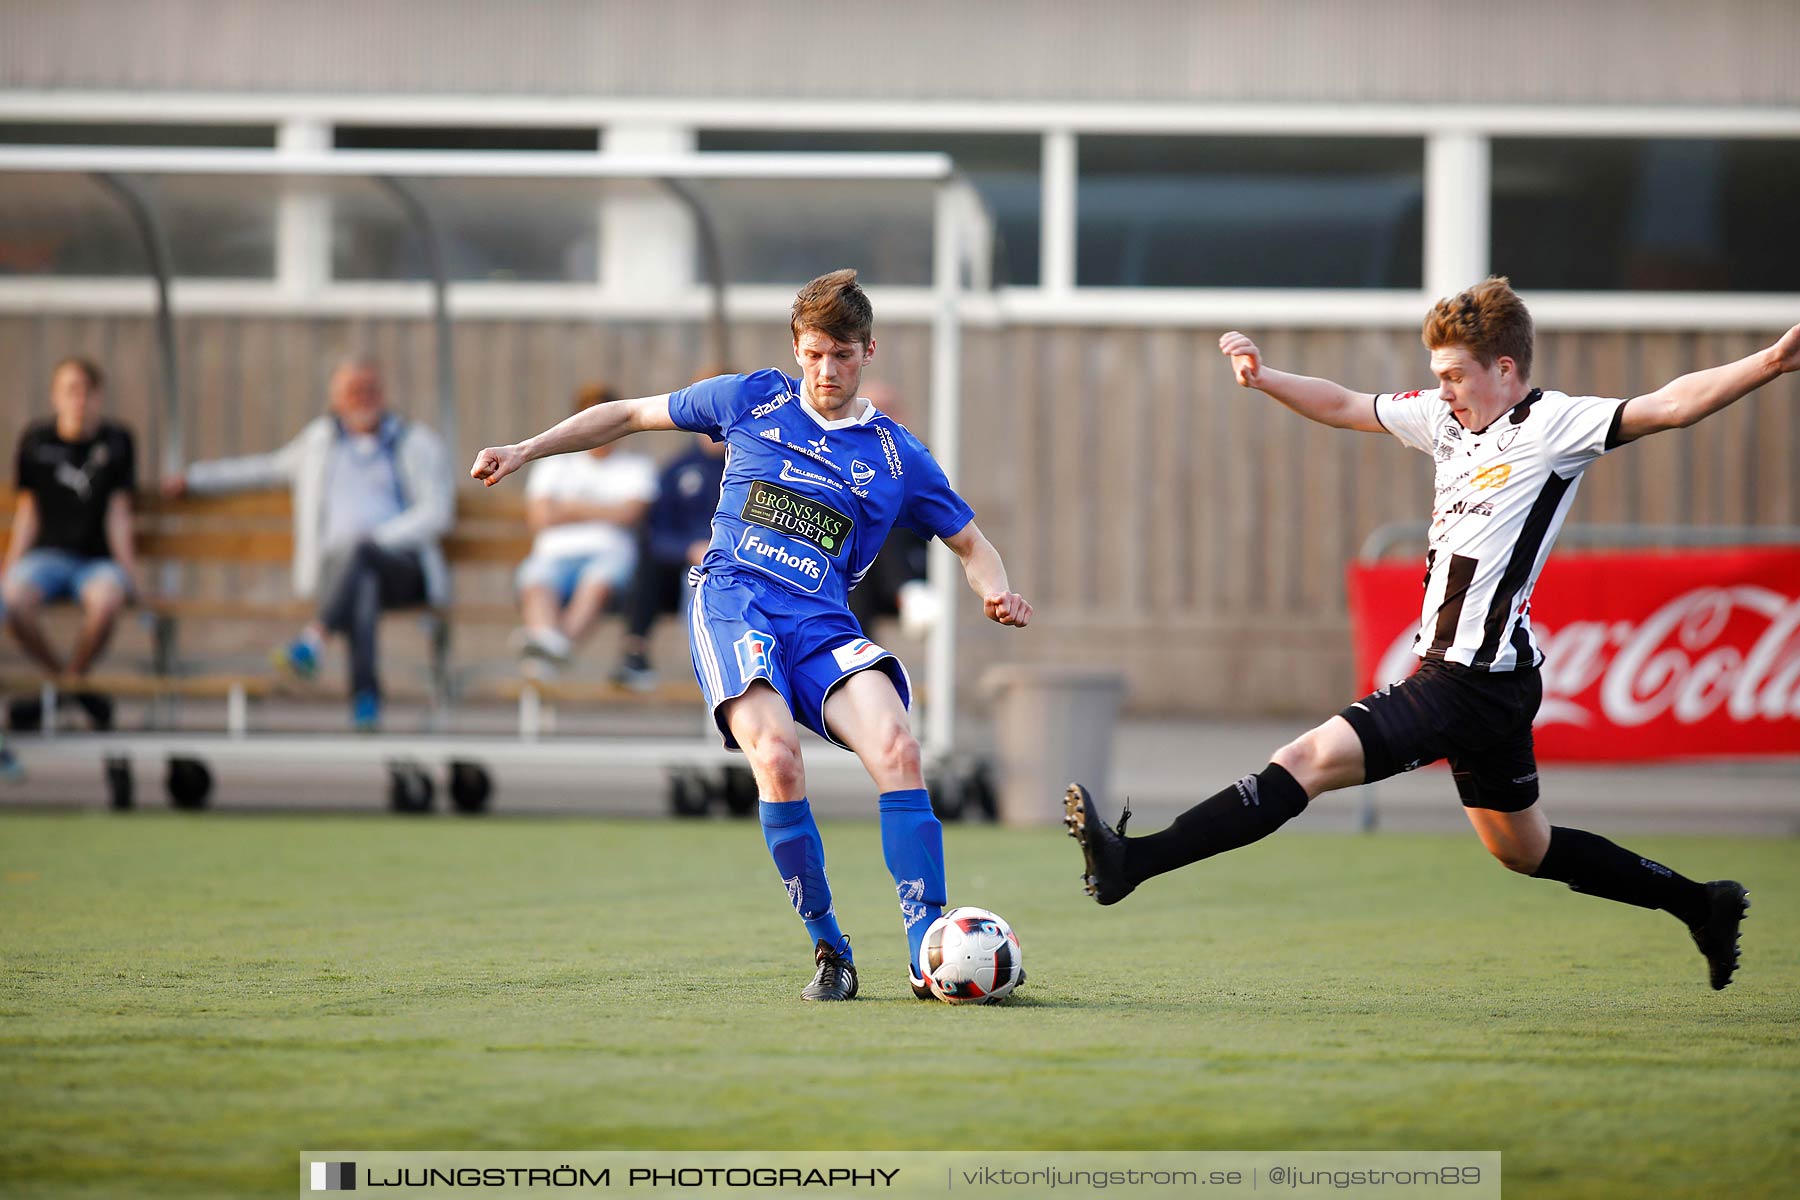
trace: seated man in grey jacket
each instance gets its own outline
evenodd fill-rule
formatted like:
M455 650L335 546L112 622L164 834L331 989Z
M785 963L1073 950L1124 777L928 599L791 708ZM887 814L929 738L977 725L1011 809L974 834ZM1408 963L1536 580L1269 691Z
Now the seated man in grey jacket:
M388 411L380 367L372 360L354 357L339 364L330 378L329 413L309 422L289 444L269 454L197 463L165 483L165 492L209 494L290 486L293 493L294 545L293 577L297 595L319 599L318 615L292 643L273 652L277 665L303 678L314 675L327 631L348 636L353 726L362 731L379 727L380 701L375 636L381 610L448 603L448 570L439 543L455 517L452 481L442 442L432 430Z

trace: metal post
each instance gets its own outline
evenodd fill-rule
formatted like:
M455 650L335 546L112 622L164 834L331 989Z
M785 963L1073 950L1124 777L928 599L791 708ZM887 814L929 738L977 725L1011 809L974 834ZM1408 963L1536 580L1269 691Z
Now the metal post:
M134 182L122 175L111 172L94 172L92 177L116 196L131 215L147 258L156 292L157 310L156 314L157 334L162 366L163 432L161 452L161 468L165 477L179 472L184 463L183 446L184 437L179 398L177 357L170 294L172 260L164 231L148 198Z
M438 432L453 462L460 462L457 432L456 394L453 361L453 332L448 310L448 283L446 262L439 230L428 208L412 185L392 176L374 176L375 181L390 192L405 212L420 237L432 286L436 347L438 396Z
M726 302L726 279L721 246L711 213L693 190L681 181L663 177L659 182L683 203L694 222L702 270L705 275L711 299L708 339L710 359L707 365L709 370L728 370L732 368L729 319Z
M939 184L934 194L932 351L930 408L932 452L954 487L959 481L960 345L958 324L963 252L960 224L963 210L953 181ZM938 602L939 616L929 636L927 650L928 701L925 714L925 756L928 762L943 762L953 749L956 703L956 645L958 564L945 546L932 546L927 578Z

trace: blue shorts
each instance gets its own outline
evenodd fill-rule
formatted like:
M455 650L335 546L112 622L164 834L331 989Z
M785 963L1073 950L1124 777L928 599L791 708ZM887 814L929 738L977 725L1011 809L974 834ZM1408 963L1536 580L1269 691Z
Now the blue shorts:
M109 580L128 596L132 593L130 583L123 569L110 557L85 557L65 550L50 548L34 548L23 553L6 577L5 586L8 590L21 586L29 587L46 603L78 599L89 586L97 582Z
M553 592L559 606L567 606L579 585L588 582L599 582L616 591L625 584L636 564L636 549L633 545L628 550L563 557L551 557L533 554L521 563L515 574L515 588L521 592L533 586L545 586Z
M866 638L849 610L816 603L741 573L715 570L698 576L689 613L690 640L695 673L727 749L740 749L719 711L722 704L743 694L755 679L765 680L787 703L797 721L838 746L844 745L826 729L824 706L831 693L850 676L876 666L891 678L903 705L910 707L910 683L898 658Z

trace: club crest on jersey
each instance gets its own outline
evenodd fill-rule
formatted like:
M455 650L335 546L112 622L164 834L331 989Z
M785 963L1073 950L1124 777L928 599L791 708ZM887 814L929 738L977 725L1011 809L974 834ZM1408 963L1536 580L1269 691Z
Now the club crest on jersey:
M1520 429L1515 425L1510 425L1501 431L1497 440L1497 449L1503 452L1507 450L1517 438Z
M741 562L811 594L817 594L822 587L830 563L821 554L802 543L753 527L744 530L734 550L735 557Z
M860 460L852 460L851 469L853 483L858 487L865 487L875 478L875 470Z
M880 646L866 639L857 639L831 651L840 670L848 672L870 664L885 656L887 652Z

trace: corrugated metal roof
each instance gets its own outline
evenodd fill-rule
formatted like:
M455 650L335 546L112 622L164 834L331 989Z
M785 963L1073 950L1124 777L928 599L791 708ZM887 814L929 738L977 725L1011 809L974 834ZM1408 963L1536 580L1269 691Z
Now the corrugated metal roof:
M802 0L528 0L0 0L0 86L23 89L374 93L547 96L1209 102L1800 105L1800 23L1795 0L1517 0L1505 4L1447 0L1238 0L1112 0L922 0L880 4Z

